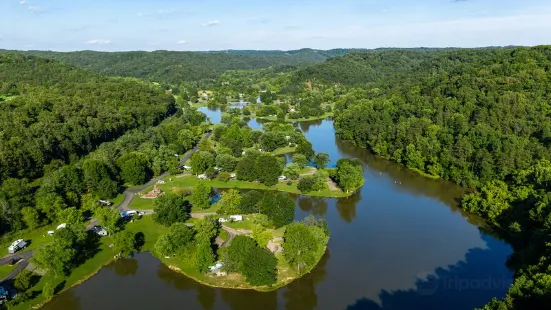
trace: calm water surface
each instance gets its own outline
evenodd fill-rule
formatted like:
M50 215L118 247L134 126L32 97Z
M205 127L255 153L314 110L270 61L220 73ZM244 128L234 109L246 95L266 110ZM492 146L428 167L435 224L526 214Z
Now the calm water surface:
M446 182L427 179L410 172L398 165L376 158L367 151L335 138L331 120L303 123L298 125L312 143L316 151L329 153L333 163L341 157L358 157L366 164L365 185L353 196L343 199L328 199L297 196L297 220L311 214L327 219L332 233L327 252L318 266L308 275L275 292L266 293L211 288L198 284L182 275L171 271L148 253L139 254L133 259L119 260L102 269L98 275L82 284L63 293L43 308L48 310L105 309L290 309L408 309L471 309L490 301L493 296L503 296L512 280L512 272L505 267L507 257L512 251L509 245L484 232L476 225L483 223L474 217L463 214L457 208L457 200L463 189ZM220 113L214 110L206 110L213 123L220 119Z

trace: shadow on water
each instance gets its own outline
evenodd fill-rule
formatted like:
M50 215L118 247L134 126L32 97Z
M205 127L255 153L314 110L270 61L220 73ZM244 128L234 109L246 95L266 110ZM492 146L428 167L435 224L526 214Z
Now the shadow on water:
M318 296L316 292L316 286L325 280L327 275L326 266L330 256L329 251L326 251L319 263L313 271L301 278L289 284L283 294L285 301L285 309L290 310L300 309L301 310L312 310L317 308L318 304Z
M108 268L112 269L115 273L117 275L122 277L127 276L131 276L136 275L136 274L138 270L138 262L136 259L130 258L120 258L115 261L111 264L107 265L107 269Z
M391 310L424 309L447 309L451 310L472 309L483 305L496 296L503 296L512 282L512 272L502 264L497 262L502 260L504 249L507 245L481 232L481 237L487 244L487 249L475 248L467 251L465 260L459 262L446 268L438 268L422 279L417 280L415 284L416 289L392 291L383 290L379 294L380 302L364 298L359 299L353 304L348 306L347 310Z
M299 196L297 204L300 209L305 212L308 212L315 216L326 216L328 208L328 203L326 198L318 197L313 197Z

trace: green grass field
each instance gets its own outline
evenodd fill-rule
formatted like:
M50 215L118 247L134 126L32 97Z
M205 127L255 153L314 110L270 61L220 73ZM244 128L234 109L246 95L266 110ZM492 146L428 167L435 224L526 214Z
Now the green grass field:
M9 264L5 264L7 265L0 266L0 279L3 279L5 277L14 270L17 265L10 266Z
M177 178L173 177L172 182L168 181L168 177L164 179L167 183L158 185L159 188L166 192L175 192L182 188L193 188L199 184L199 182L204 182L214 188L227 189L235 188L236 189L246 189L269 190L279 191L306 195L310 196L327 197L346 197L351 195L353 193L347 193L340 191L331 191L327 190L323 191L306 193L301 193L297 188L298 181L292 181L291 185L287 185L287 181L281 182L273 186L269 186L256 182L251 182L236 180L231 180L227 182L216 180L200 180L194 176L183 176L185 177ZM131 208L136 209L148 209L143 206L148 204L144 202L135 202L139 198L135 198L131 204ZM152 189L152 187L143 191L146 192ZM151 201L149 205L153 205Z
M25 310L38 307L43 304L46 300L41 293L42 289L47 281L57 285L65 281L62 291L66 290L73 286L78 285L95 274L105 265L112 261L115 254L116 254L113 249L108 247L112 242L110 237L102 237L100 252L80 266L74 269L68 277L64 279L57 279L48 274L42 277L36 285L30 289L31 292L35 291L39 294L34 298L19 304L9 309L21 310Z
M2 237L0 252L0 258L8 254L8 249L7 249L12 242L18 239L22 239L26 241L30 244L25 248L20 250L19 253L24 252L35 249L44 244L52 240L52 236L47 235L47 231L54 230L58 224L41 227L35 230L24 230L11 234Z
M290 147L289 146L285 147L279 148L273 151L272 154L276 156L281 155L287 154L289 153L293 153L296 151L296 147Z

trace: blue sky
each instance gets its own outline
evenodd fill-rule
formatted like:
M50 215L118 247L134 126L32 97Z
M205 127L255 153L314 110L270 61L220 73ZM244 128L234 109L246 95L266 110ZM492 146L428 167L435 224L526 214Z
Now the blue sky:
M470 47L504 45L528 45L551 44L551 0L332 0L275 0L271 1L255 0L153 0L0 0L0 49L34 49L67 51L82 50L205 50L246 49L296 49L305 47L321 49L339 48L416 47Z

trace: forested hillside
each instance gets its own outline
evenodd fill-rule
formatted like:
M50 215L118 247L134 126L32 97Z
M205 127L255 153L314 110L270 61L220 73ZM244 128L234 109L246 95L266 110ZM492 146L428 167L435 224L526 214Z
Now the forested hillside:
M206 79L215 79L228 70L237 70L256 69L279 65L291 65L310 64L324 61L330 57L346 54L354 50L342 49L324 51L303 49L295 51L242 51L232 50L225 52L182 52L166 51L144 52L102 52L84 51L64 53L60 52L34 51L25 52L25 54L38 56L57 60L99 73L111 76L135 77L155 81L179 85L184 82L196 81Z
M2 110L0 117L0 179L4 180L9 177L33 179L41 176L46 165L55 160L65 163L83 156L103 142L113 140L130 129L155 125L167 116L175 112L174 98L141 82L99 76L55 61L17 54L0 54L0 103Z
M465 196L462 204L464 209L482 216L513 245L516 251L510 261L510 266L516 269L516 281L503 301L495 300L484 309L535 309L551 303L551 265L548 260L551 211L549 193L551 182L550 146L551 138L551 46L541 46L532 48L522 48L444 51L426 53L393 51L376 54L356 54L334 59L297 73L300 78L306 78L305 72L309 72L310 78L321 83L339 83L343 94L337 101L335 108L337 134L384 157L405 165L426 175L447 179L475 189L475 193Z

